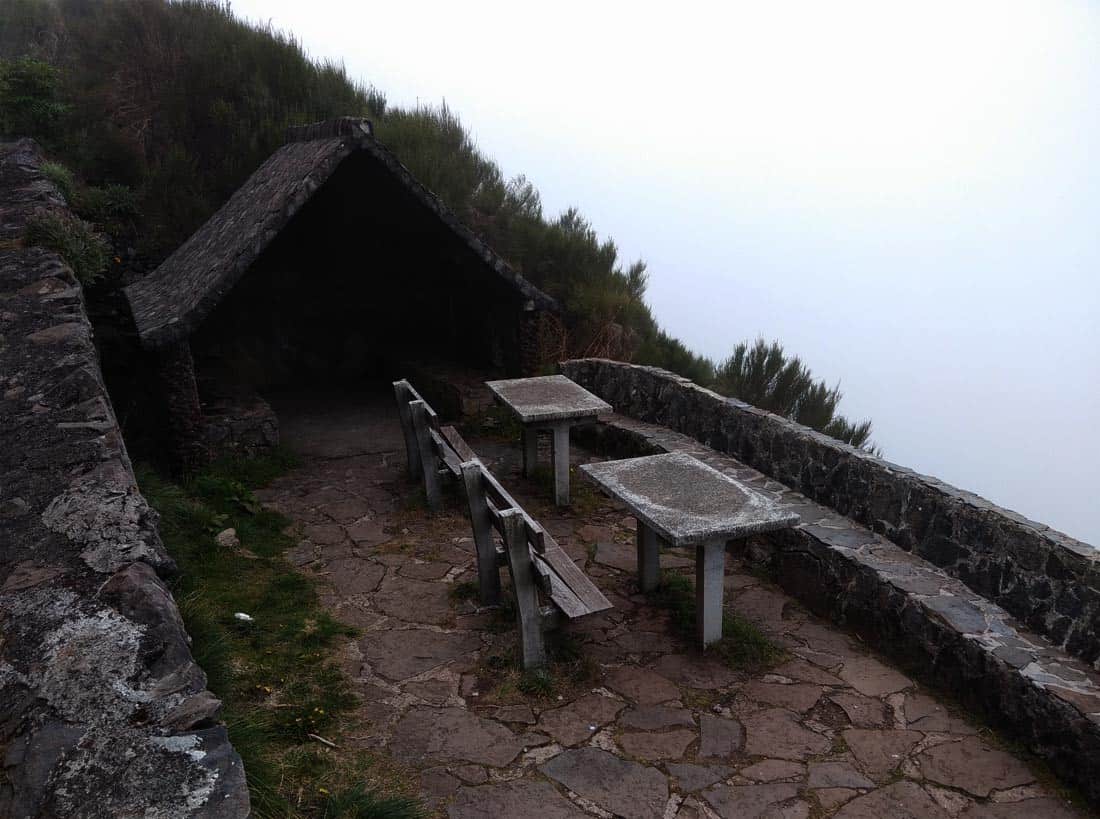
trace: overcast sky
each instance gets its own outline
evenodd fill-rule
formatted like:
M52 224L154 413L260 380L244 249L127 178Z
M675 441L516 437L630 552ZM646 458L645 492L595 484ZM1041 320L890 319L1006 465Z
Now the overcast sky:
M378 87L393 105L448 102L508 176L524 173L539 187L548 215L575 204L630 259L644 258L651 274L648 298L661 324L698 351L719 359L743 338L779 339L824 378L842 383L844 414L872 420L886 458L939 477L1100 547L1100 45L1100 6L1082 2L660 3L357 3L334 0L233 0L236 13L295 33L313 56L342 59L353 76Z

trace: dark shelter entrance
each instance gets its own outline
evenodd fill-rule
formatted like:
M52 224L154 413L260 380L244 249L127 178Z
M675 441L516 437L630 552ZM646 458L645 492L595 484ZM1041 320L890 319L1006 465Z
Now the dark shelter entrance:
M150 276L126 290L142 345L159 357L159 376L174 447L184 463L207 457L211 449L262 446L278 436L276 419L259 395L298 390L360 389L368 382L382 383L416 366L447 366L495 375L525 375L539 368L538 330L541 311L557 310L554 302L523 279L461 223L376 140L364 120L345 119L292 129L287 143L259 168L221 209Z

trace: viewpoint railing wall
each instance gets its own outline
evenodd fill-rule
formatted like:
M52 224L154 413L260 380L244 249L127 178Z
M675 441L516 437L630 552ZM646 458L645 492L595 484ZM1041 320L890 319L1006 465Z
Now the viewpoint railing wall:
M946 483L889 462L786 419L731 398L727 398L662 369L599 359L578 359L562 363L563 373L612 404L617 412L676 430L731 456L848 517L956 576L979 594L995 602L1072 654L1100 667L1100 553L1091 546Z

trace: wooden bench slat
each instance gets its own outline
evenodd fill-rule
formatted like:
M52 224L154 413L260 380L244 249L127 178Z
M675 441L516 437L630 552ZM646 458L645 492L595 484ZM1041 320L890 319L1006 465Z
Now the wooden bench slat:
M540 553L545 547L546 541L549 536L545 531L512 497L503 487L491 472L486 467L483 471L487 490L492 490L486 494L496 495L503 506L519 510L522 516L530 537L536 550Z
M457 455L460 462L466 462L474 460L479 460L477 456L457 431L454 426L448 425L441 427L440 431L443 437Z
M555 572L562 581L586 608L586 613L593 613L614 607L590 579L547 532L545 552L539 555Z
M441 433L431 428L429 431L437 453L449 471L456 477L461 475L461 461L444 438Z
M533 562L543 572L550 585L548 595L554 603L568 618L572 619L591 613L589 608L562 580L549 564L544 561L542 555L532 554Z

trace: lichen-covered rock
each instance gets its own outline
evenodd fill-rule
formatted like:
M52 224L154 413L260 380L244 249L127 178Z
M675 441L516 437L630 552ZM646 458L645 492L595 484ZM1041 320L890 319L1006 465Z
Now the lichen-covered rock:
M193 660L179 611L159 575L174 569L159 539L156 514L141 497L100 372L80 289L71 272L54 253L8 241L0 252L0 632L0 755L4 771L0 786L0 815L15 817L244 817L250 810L242 764L217 717L220 704L206 689L206 677ZM33 208L64 208L63 200L37 170L42 160L32 141L0 144L0 239L17 241Z

